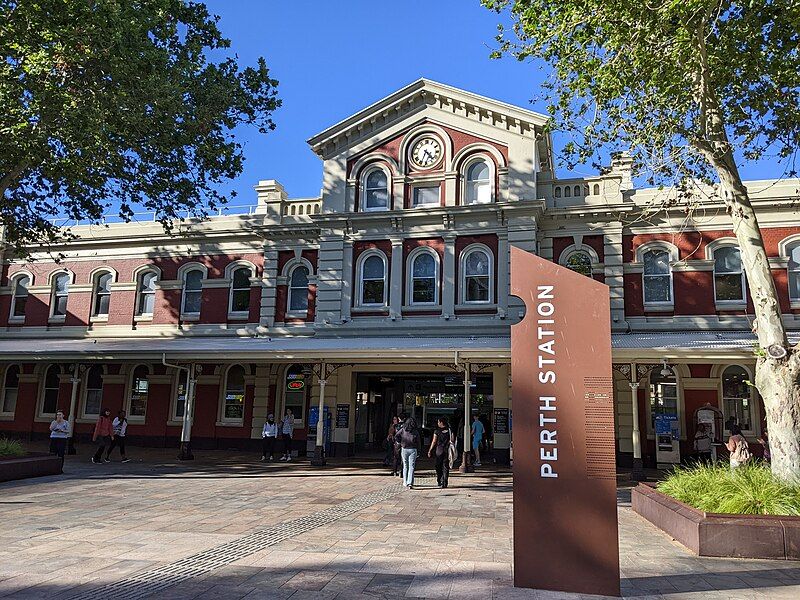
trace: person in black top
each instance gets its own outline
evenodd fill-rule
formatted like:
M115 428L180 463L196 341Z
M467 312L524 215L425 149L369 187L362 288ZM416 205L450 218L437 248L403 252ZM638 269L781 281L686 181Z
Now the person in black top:
M438 428L433 435L433 439L427 455L431 457L435 451L435 468L437 476L437 483L439 488L447 488L450 468L449 455L449 450L451 439L451 433L448 422L446 417L443 416L438 418L437 422Z

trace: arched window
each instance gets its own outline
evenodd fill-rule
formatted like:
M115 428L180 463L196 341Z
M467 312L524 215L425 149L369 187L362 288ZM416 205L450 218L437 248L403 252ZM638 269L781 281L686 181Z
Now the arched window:
M92 315L95 316L107 316L109 312L110 299L111 295L111 284L113 281L113 274L108 272L104 272L97 275L95 279L95 284Z
M434 255L428 251L417 252L416 257L413 257L411 265L411 304L435 304L438 300L438 263Z
M302 422L304 415L306 398L311 381L311 372L304 365L294 364L287 368L285 377L284 394L284 414L287 409L291 409L297 425L298 421Z
M7 367L4 375L2 393L2 402L0 405L0 412L7 414L14 414L18 395L20 368L18 365L11 365Z
M308 309L309 293L309 272L308 268L302 265L298 265L292 270L289 281L289 312L306 312Z
M576 250L569 254L564 263L567 268L588 277L592 277L592 260L587 252L580 250Z
M491 189L490 170L488 164L482 160L473 163L467 168L465 204L471 204L490 203L492 200Z
M649 391L651 415L651 426L655 428L656 415L671 415L677 417L679 413L677 379L673 370L669 367L664 367L661 369L656 368L651 371Z
M57 365L51 365L47 370L45 375L43 396L42 405L42 415L54 415L58 407L60 380L61 368Z
M202 295L202 281L204 274L202 270L198 269L192 269L185 272L183 279L183 285L182 306L181 313L184 315L199 315L201 307Z
M86 372L86 378L83 413L85 417L90 417L99 415L102 406L103 388L103 368L99 365L94 365Z
M567 198L571 197L571 187L568 185L564 187L564 197Z
M489 252L481 248L475 248L465 252L462 262L463 281L462 286L462 298L465 303L491 303L491 286L492 260Z
M67 305L69 292L70 276L68 273L59 273L53 278L51 303L52 311L52 316L65 316L67 313Z
M149 390L149 368L145 365L138 365L133 371L131 380L129 402L128 415L133 418L144 419L146 413Z
M364 211L372 211L389 210L389 205L388 179L385 172L379 168L375 168L368 172L364 180Z
M239 267L234 270L231 282L229 312L236 313L245 313L249 311L250 299L250 279L252 276L252 270L248 267Z
M599 184L594 184L593 187L593 195L600 195L600 188Z
M138 294L136 314L139 316L153 314L155 299L156 284L158 277L158 273L151 271L145 271L139 275L137 288Z
M28 275L17 276L12 283L12 288L13 294L11 308L11 317L25 317L25 309L28 297L28 289L31 279Z
M358 299L361 306L384 306L386 303L386 264L383 254L373 253L365 257L360 263Z
M722 405L726 429L730 431L731 425L736 424L744 430L753 430L753 417L752 411L753 403L753 390L748 383L750 377L748 371L742 367L737 365L727 366L722 375Z
M242 421L244 412L245 380L245 369L240 365L233 365L228 369L225 380L225 391L223 399L222 412L222 421L233 421L237 422Z
M726 302L741 303L745 300L744 289L745 281L740 252L736 246L722 246L714 250L714 280L715 298L717 302Z
M554 192L554 197L557 198L561 198L562 196L562 194L561 187L555 187Z
M643 265L643 290L645 303L671 303L673 299L672 294L672 279L670 263L670 255L668 251L659 248L648 250L642 255Z
M573 189L573 193L574 197L580 197L581 193L581 189L579 185L575 185Z
M800 301L800 242L795 242L787 247L786 251L788 255L788 263L787 267L788 271L789 296L791 301Z

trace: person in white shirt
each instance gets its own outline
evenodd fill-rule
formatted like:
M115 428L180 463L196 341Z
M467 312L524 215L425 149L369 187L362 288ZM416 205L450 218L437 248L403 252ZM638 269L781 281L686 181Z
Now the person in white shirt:
M280 461L291 461L291 453L292 437L295 420L292 410L287 408L285 412L285 415L282 421L281 430L282 436L284 443L284 453Z
M128 421L127 420L125 410L120 410L117 417L113 420L112 424L114 435L107 451L106 458L106 462L110 461L110 456L112 451L115 447L119 447L123 464L128 462L131 460L126 456L125 445L125 439Z
M273 460L274 447L278 434L278 426L274 419L274 414L269 414L263 427L262 434L263 447L261 461L266 461L268 456L269 461Z

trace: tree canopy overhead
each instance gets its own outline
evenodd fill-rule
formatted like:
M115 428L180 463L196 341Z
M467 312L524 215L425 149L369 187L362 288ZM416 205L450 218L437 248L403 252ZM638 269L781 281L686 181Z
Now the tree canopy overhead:
M22 256L29 256L31 245L49 245L65 235L48 220L61 215L74 220L99 220L112 204L123 218L130 218L136 205L153 212L168 230L181 212L201 217L228 200L219 185L242 172L243 150L233 137L233 129L241 124L252 125L263 133L275 128L271 115L280 104L276 86L262 57L254 67L240 68L235 57L224 55L230 44L218 28L218 21L202 3L180 0L0 0L0 148L0 203L4 242Z
M604 146L631 150L640 166L650 167L653 183L692 175L717 180L712 157L724 152L723 145L731 145L752 161L770 156L788 160L800 146L800 2L793 0L726 1L712 0L656 0L635 3L624 0L483 0L486 7L512 13L514 40L501 29L499 54L508 52L521 60L541 59L553 70L543 90L556 126L570 131L576 138L567 144L564 155L570 165L595 159Z

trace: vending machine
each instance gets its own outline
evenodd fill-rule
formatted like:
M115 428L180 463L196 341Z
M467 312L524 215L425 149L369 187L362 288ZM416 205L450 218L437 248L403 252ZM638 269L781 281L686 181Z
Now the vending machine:
M679 464L681 459L680 454L680 426L677 414L655 414L656 457L657 468L662 469L670 468L674 465Z

